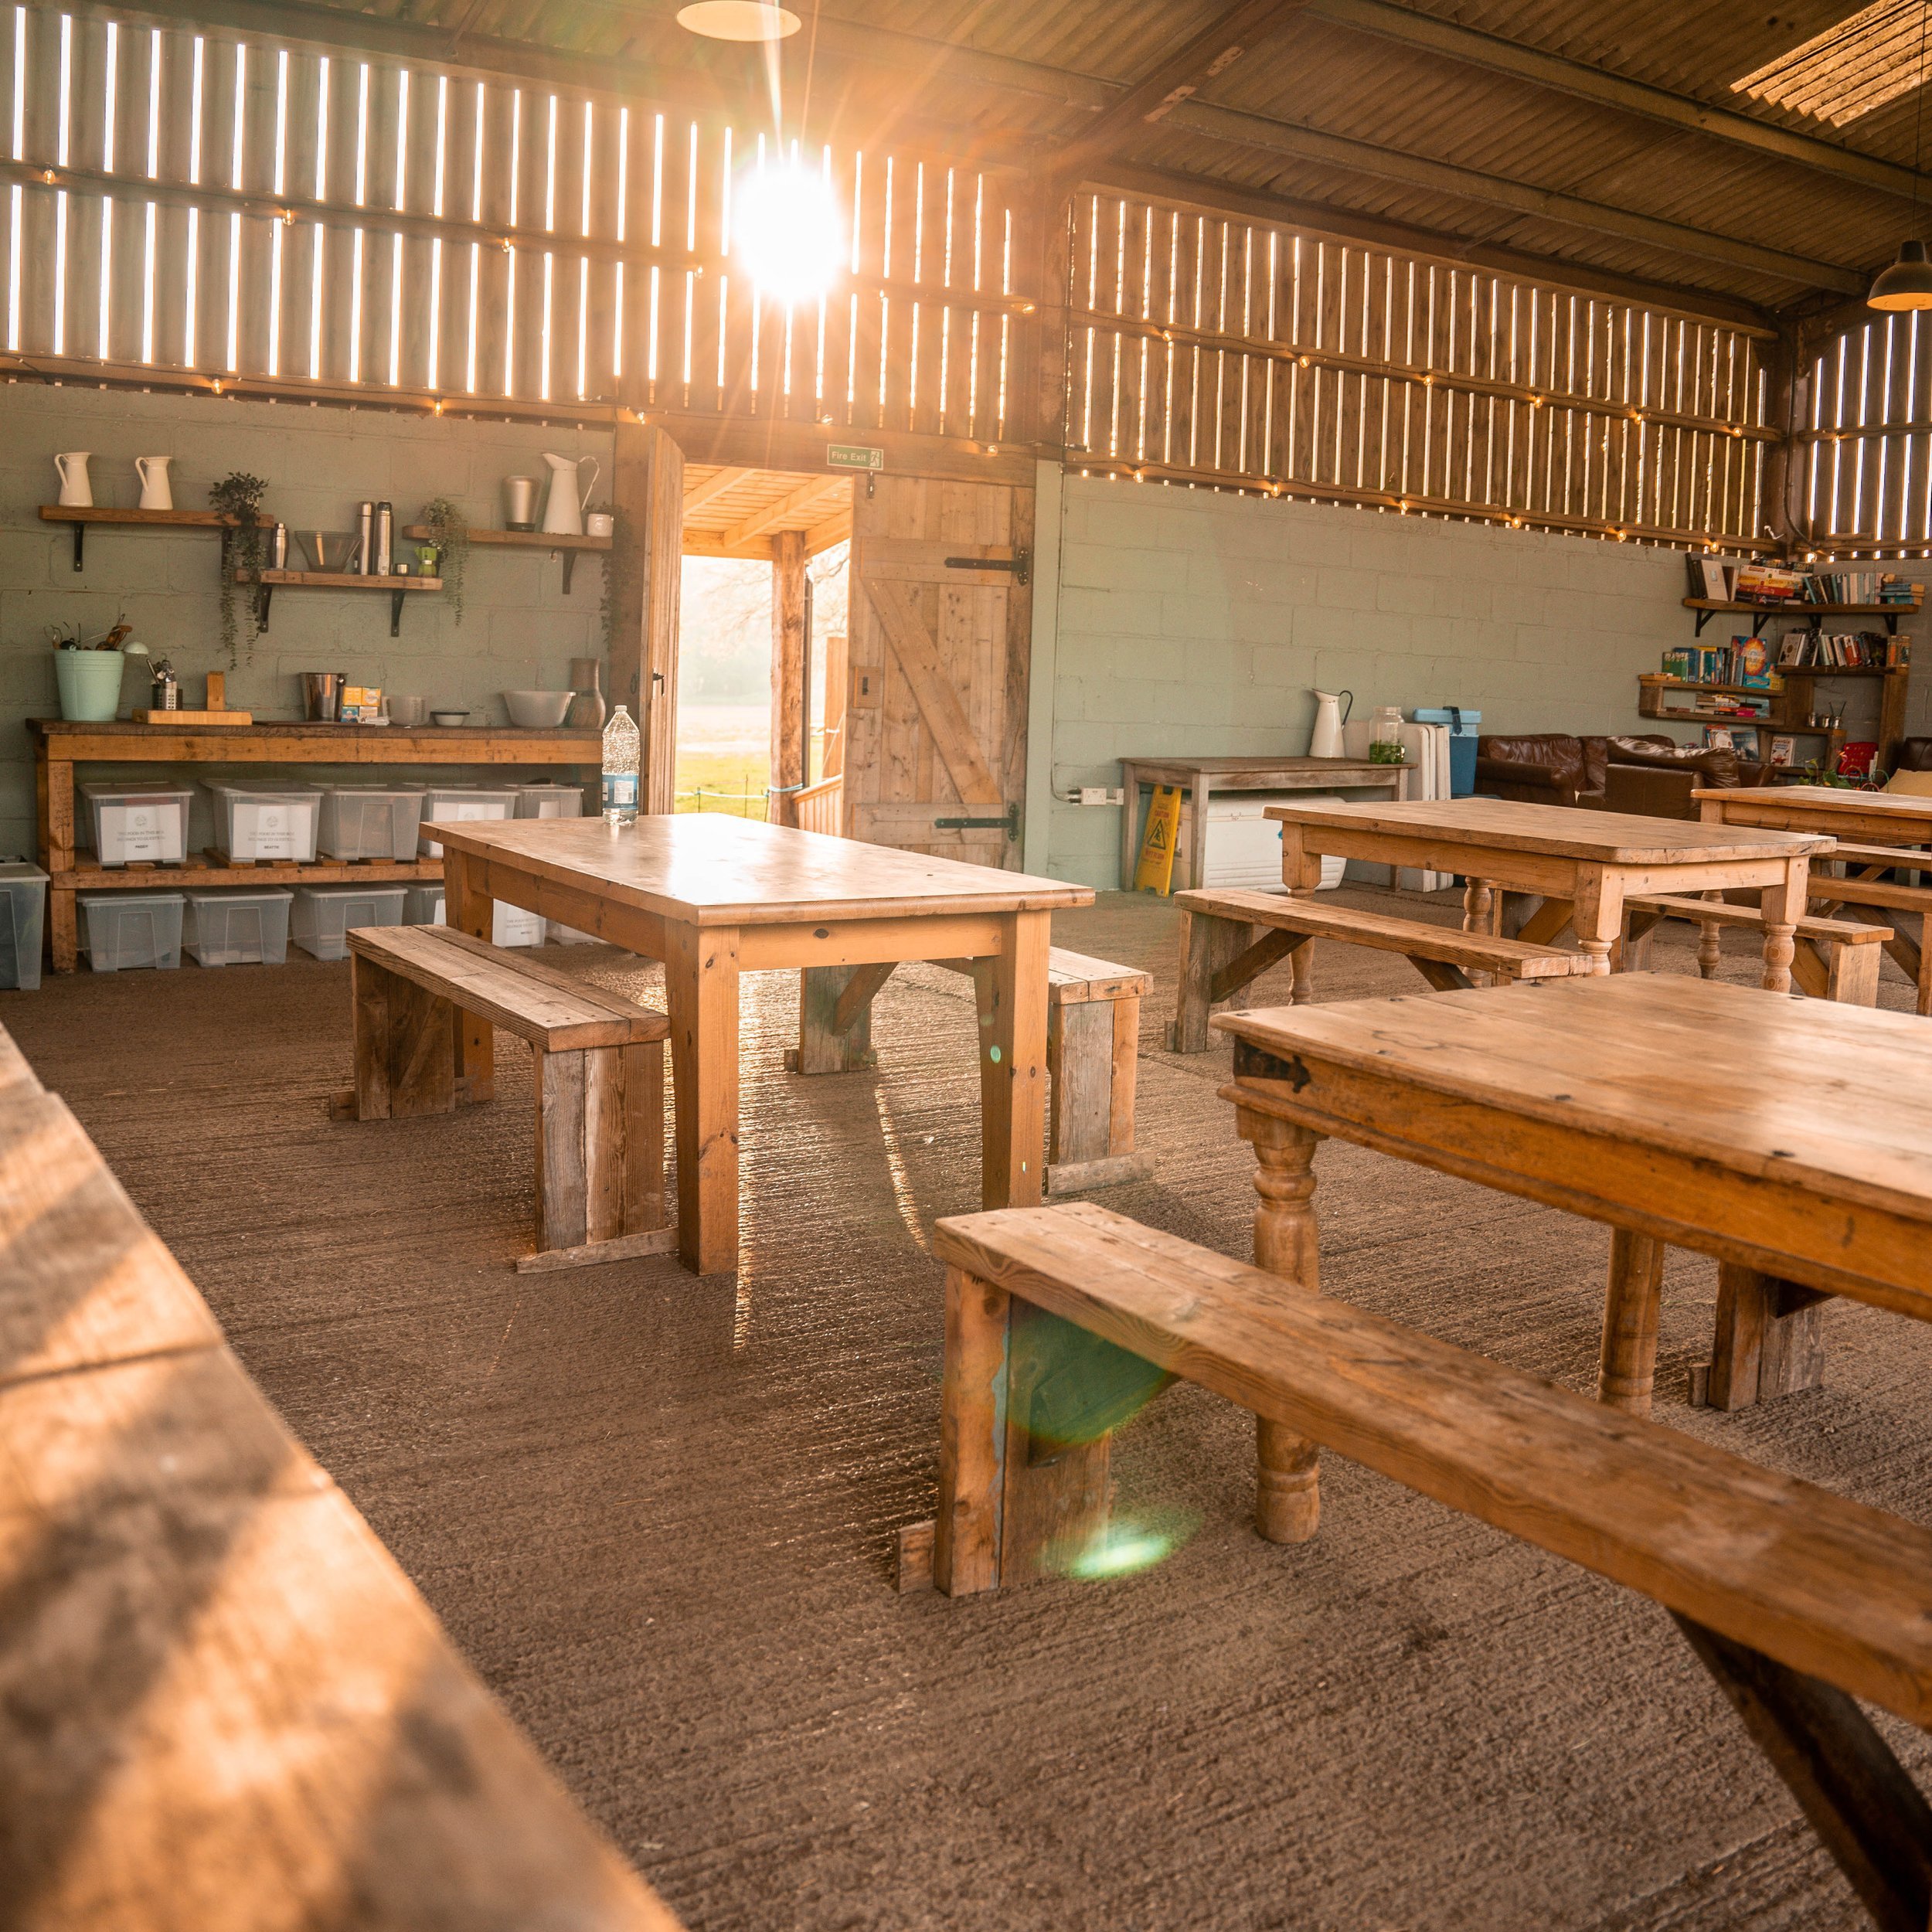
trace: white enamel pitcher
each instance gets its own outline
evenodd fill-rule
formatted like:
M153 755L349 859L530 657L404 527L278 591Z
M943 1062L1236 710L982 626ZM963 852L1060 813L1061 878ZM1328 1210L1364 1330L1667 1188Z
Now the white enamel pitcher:
M1316 690L1313 692L1318 701L1318 709L1308 755L1316 757L1341 757L1344 753L1343 726L1352 704L1352 692L1345 689L1337 695ZM1348 700L1347 710L1342 707L1342 699Z
M546 452L544 460L551 469L550 485L542 529L544 533L579 536L583 534L582 511L600 472L600 465L594 458L574 458ZM591 472L589 481L578 487L582 464L589 463Z
M87 465L90 453L78 451L56 454L53 459L60 480L58 501L60 505L74 507L90 507L94 503Z
M133 460L141 485L138 507L144 511L170 511L173 509L169 472L172 457L163 455L138 457Z

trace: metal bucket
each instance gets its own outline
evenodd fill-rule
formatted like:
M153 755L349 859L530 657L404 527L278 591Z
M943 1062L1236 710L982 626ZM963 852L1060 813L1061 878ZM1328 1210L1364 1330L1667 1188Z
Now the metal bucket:
M346 674L337 672L304 672L299 675L302 688L304 716L309 721L337 722Z
M511 476L504 480L506 529L514 531L533 532L536 525L537 505L541 487L538 478L527 476Z

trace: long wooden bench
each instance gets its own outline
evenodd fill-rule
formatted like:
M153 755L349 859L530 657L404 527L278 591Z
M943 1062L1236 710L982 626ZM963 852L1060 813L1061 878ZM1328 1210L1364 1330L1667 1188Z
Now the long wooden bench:
M1792 976L1800 988L1811 996L1866 1006L1876 1005L1881 951L1894 935L1890 928L1808 915L1795 922ZM1726 927L1763 933L1763 915L1757 907L1694 897L1657 895L1626 900L1625 944L1641 945L1657 925L1669 920L1697 923L1701 930L1698 962L1701 977L1714 978L1719 962L1719 933Z
M1297 1284L1087 1204L975 1214L938 1223L934 1248L948 1265L939 1513L930 1540L933 1580L954 1596L1066 1571L1107 1533L1109 1436L1175 1377L1199 1384L1257 1415L1264 1440L1262 1481L1287 1485L1301 1505L1285 1517L1294 1540L1315 1533L1315 1457L1325 1446L1425 1495L1648 1596L1669 1611L1880 1926L1924 1928L1932 1905L1932 1811L1854 1698L1932 1728L1932 1532L1502 1366ZM1259 1521L1281 1540L1281 1515L1264 1496Z
M448 1113L475 1095L460 1075L458 1009L479 1016L529 1042L535 1059L538 1159L536 1252L516 1264L525 1270L668 1252L676 1237L667 1223L664 1165L664 1048L668 1019L631 1000L445 926L351 929L355 1085L333 1111L362 1121Z
M0 1917L13 1932L207 1932L212 1928L583 1927L585 1932L678 1932L678 1920L589 1821L451 1644L428 1607L342 1492L290 1434L230 1351L210 1311L61 1102L19 1073L0 1049L0 1779L8 1818L0 1837Z
M1049 957L1048 1059L1049 1101L1046 1192L1060 1196L1146 1179L1155 1171L1155 1157L1136 1150L1134 1117L1141 1004L1153 986L1151 975L1055 947ZM812 968L801 972L799 1046L784 1056L788 1071L814 1075L871 1070L877 1063L871 1039L872 1004L896 968L886 964L852 968ZM930 963L973 978L979 997L978 961L952 958Z
M1932 946L1926 945L1926 918L1932 911L1932 888L1886 880L1878 875L1888 869L1906 867L1913 859L1926 861L1932 855L1872 847L1840 848L1828 856L1832 859L1846 857L1859 867L1859 876L1835 876L1814 866L1809 882L1810 904L1828 911L1841 908L1891 913L1917 913L1920 921L1920 938L1917 942L1895 927L1884 950L1903 970L1916 987L1916 1010L1921 1015L1932 1015Z
M1587 956L1560 947L1410 920L1315 900L1311 896L1230 889L1183 890L1173 896L1183 915L1179 934L1180 974L1175 1018L1168 1036L1173 1052L1204 1053L1209 1044L1209 1019L1214 1005L1240 1001L1244 990L1260 974L1285 959L1294 959L1294 1002L1306 1003L1313 995L1310 940L1321 937L1401 954L1438 991L1468 988L1476 972L1512 981L1588 973L1592 965Z

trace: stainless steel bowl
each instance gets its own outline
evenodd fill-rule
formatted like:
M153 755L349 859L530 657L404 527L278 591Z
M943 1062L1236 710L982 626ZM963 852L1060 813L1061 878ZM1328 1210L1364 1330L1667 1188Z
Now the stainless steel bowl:
M298 533L309 560L308 567L319 573L343 573L353 570L356 541L354 533L346 531L301 532Z

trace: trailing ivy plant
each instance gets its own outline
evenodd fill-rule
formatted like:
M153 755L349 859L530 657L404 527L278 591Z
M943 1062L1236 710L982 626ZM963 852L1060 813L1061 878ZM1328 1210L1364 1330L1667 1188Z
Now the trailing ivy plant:
M628 519L624 511L614 509L611 548L603 555L603 589L600 611L607 662L614 662L617 614L634 582L638 565L634 536Z
M424 505L421 520L437 552L437 573L440 576L455 624L460 628L464 617L465 577L471 547L468 521L453 500L440 495Z
M219 609L220 637L231 670L238 665L238 628L235 600L238 572L257 577L264 564L264 529L258 512L267 486L264 480L247 472L235 471L212 485L209 494L211 505L233 526L223 532ZM259 592L250 600L250 647L259 633Z

